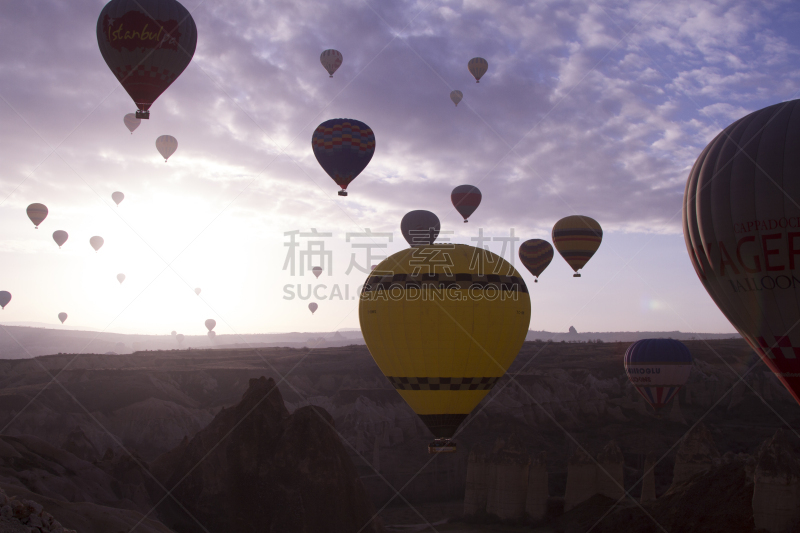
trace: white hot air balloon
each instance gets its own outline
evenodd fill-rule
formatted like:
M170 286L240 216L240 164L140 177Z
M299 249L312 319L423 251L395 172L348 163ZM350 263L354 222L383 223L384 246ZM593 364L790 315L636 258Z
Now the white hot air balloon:
M334 72L342 65L343 57L339 51L333 49L329 49L321 52L320 61L332 79Z
M90 244L96 252L102 247L104 243L104 239L102 237L98 236L94 236L90 238Z
M124 116L124 123L127 128L132 134L134 130L138 128L141 123L141 119L136 118L135 113L129 113Z
M318 266L312 268L312 271L316 278L320 278L319 277L323 271L324 270L320 267Z
M197 295L199 296L201 292L201 290L198 286L198 288L195 288L194 291L196 294Z
M156 147L159 152L164 158L166 162L171 155L177 150L178 144L177 140L173 136L167 135L163 135L158 137L156 141Z
M65 322L68 316L67 314L68 313L62 312L58 314L58 317L62 324Z
M117 206L124 200L124 195L122 192L116 191L117 192L113 192L111 196L113 201L115 202Z
M121 273L120 272L117 276L117 280L118 280L120 284L122 284L126 278L125 274Z
M308 308L312 313L312 316L318 308L318 304L314 302L308 304Z
M450 98L454 103L457 106L460 101L461 101L463 97L463 93L459 90L453 90L450 94Z

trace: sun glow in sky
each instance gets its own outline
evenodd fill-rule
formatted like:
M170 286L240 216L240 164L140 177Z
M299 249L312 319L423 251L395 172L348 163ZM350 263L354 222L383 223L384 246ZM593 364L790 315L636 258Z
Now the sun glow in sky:
M119 332L204 334L204 319L215 318L219 334L358 328L357 291L369 268L363 243L386 245L371 252L379 257L406 247L398 227L403 214L416 208L435 211L452 242L474 244L480 229L487 238L521 238L503 255L522 271L515 250L527 238L547 238L555 221L572 213L594 217L604 227L604 243L577 280L558 254L537 283L524 271L532 297L531 329L558 331L676 330L702 332L734 331L699 283L687 256L681 228L681 199L690 167L704 146L725 126L752 110L797 97L800 8L793 2L702 1L602 3L590 2L280 2L185 0L198 28L198 50L186 71L151 108L151 116L131 136L121 119L136 108L101 58L94 32L103 1L5 2L0 9L0 147L0 289L11 292L14 300L0 313L3 323L37 322L59 327L58 312L69 313L67 325ZM309 139L317 124L339 116L367 122L377 136L375 156L344 199L313 157ZM332 259L331 274L299 273L299 252L315 239L299 238L293 276L286 232L313 230L331 235L322 239ZM482 190L484 202L464 225L449 200L450 189L466 182ZM325 48L340 49L345 61L332 80L318 61ZM178 150L166 164L155 149L155 138L165 133L178 138ZM34 202L46 203L51 213L36 231L24 210ZM477 85L466 67L474 56L487 58L490 69ZM61 251L50 236L59 228L70 233ZM106 239L96 254L87 241L95 234ZM454 88L465 94L457 108L448 97ZM126 198L117 208L110 195L119 189ZM483 243L500 254L503 240ZM363 238L367 229L393 236ZM320 304L313 317L307 307L312 300Z

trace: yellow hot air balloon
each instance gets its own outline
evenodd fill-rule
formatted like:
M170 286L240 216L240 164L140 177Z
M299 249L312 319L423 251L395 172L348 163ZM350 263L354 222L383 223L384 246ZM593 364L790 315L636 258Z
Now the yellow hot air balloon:
M530 321L530 298L522 276L505 260L489 251L466 245L444 244L409 248L386 258L371 273L362 291L359 309L360 326L367 345L377 365L399 393L436 437L428 451L455 451L455 445L450 441L459 426L503 375L516 357L524 341Z
M552 232L553 244L559 253L576 273L572 277L582 277L577 271L583 268L600 246L602 239L602 229L597 221L587 216L573 215L559 220L554 226Z

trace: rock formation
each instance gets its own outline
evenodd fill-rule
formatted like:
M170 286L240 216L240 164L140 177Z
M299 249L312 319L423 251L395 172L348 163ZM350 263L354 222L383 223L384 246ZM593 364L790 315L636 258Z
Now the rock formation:
M719 459L720 455L714 443L710 432L704 424L700 423L685 436L680 445L675 461L673 480L670 491L699 472L707 470L711 467L714 461Z
M598 455L597 460L598 464L596 493L606 496L615 500L621 499L625 495L624 484L624 459L621 451L618 445L614 441L610 441Z
M11 533L28 533L34 530L43 533L78 533L74 530L66 529L47 512L43 510L43 506L35 501L24 499L8 498L4 490L0 487L0 531Z
M682 414L680 407L679 396L676 394L672 400L672 404L668 418L672 422L681 424L686 425L687 423L685 419Z
M525 512L532 521L536 522L544 519L547 511L547 502L550 496L549 491L549 478L545 462L546 456L543 451L535 456L530 465L528 472L528 481L527 494L525 506Z
M644 463L642 485L640 500L642 504L656 499L655 482L655 472L656 456L654 452L648 453Z
M760 528L770 532L779 532L788 531L800 521L800 464L796 458L783 430L779 429L774 436L766 441L757 452L757 463L754 476L753 507L753 515L756 528Z
M524 517L528 483L528 473L530 462L530 458L520 438L512 433L508 443L497 448L489 459L489 469L486 510L487 514L496 516L500 519L513 521L520 520Z
M97 459L99 455L98 451L80 427L75 427L75 429L67 435L67 437L61 447L62 449L71 453L81 459L91 462Z
M287 533L312 531L341 532L361 531L378 532L383 528L373 520L374 511L354 466L333 427L333 419L324 409L314 406L301 407L290 416L273 379L249 379L249 387L237 405L219 412L212 422L184 445L180 454L167 453L154 462L151 469L165 487L171 490L174 498L166 498L157 510L166 526L179 531L201 531L198 522L211 533L233 531L245 533L268 531ZM149 487L154 500L161 500L164 492L151 483ZM174 502L179 501L190 515Z
M476 516L485 514L487 503L487 478L488 474L486 453L480 445L476 445L470 452L468 460L466 479L464 503L464 516Z
M564 511L567 512L582 502L588 499L597 493L597 466L591 456L578 446L569 461L564 506Z

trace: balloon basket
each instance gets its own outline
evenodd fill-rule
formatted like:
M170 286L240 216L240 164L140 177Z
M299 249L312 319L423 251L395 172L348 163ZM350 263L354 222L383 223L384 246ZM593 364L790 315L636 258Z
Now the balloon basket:
M436 439L428 445L428 454L447 453L454 453L457 451L457 447L456 443L448 439L443 438L441 439Z
M535 279L534 282L537 283L538 283L538 279Z
M580 275L582 274L576 273L572 276L578 278L582 276Z
M340 190L342 191L338 191L338 195L341 196L348 196L348 194L346 190Z
M466 219L462 222L467 223L468 223L468 219L467 221Z
M148 111L137 110L135 114L135 118L138 119L149 119L150 114L148 109Z

